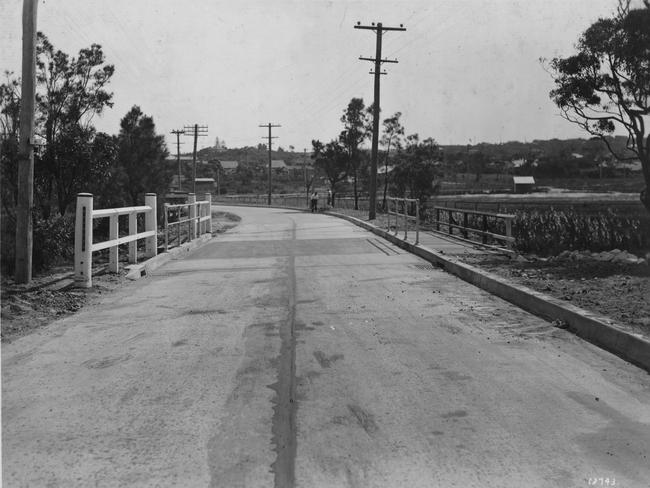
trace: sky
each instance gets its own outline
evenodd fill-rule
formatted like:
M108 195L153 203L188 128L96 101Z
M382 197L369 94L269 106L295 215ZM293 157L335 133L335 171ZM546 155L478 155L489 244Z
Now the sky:
M587 137L577 127L562 119L548 95L554 82L539 59L571 55L581 33L600 17L610 17L616 8L617 0L263 0L191 0L39 0L37 25L57 48L72 55L95 42L103 47L107 62L116 66L110 85L115 105L93 121L98 129L116 135L120 120L134 104L153 117L158 133L165 134L170 151L175 149L175 137L169 132L195 123L208 126L208 136L199 138L199 148L214 145L216 136L230 147L254 146L264 142L269 130L258 126L274 122L274 146L310 151L312 138L326 142L337 137L342 128L340 116L352 97L361 97L368 106L373 100L372 63L357 58L375 56L375 32L353 28L355 24L383 23L386 27L403 24L407 30L384 33L382 57L399 61L382 65L388 74L381 77L381 101L382 119L401 111L406 134L418 133L422 139L432 136L440 145L558 138ZM0 69L20 74L22 0L0 0ZM191 150L191 138L185 137L181 152Z

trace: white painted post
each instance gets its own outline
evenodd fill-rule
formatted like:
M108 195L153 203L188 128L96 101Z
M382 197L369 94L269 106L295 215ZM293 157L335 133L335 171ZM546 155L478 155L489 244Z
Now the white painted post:
M164 218L165 240L165 252L169 251L168 250L169 242L169 225L168 212L168 208L169 204L165 203L163 208L164 214Z
M408 236L408 229L409 225L408 218L406 201L406 197L404 200L404 239L405 241Z
M137 241L132 241L128 243L128 262L131 264L137 264ZM128 214L128 219L129 235L133 235L137 234L137 212L132 212Z
M211 210L212 202L212 198L211 193L206 193L204 198L208 201L207 210L208 214L207 214L210 218L206 223L206 232L210 234L212 234L212 220L211 216L212 214Z
M196 226L196 214L197 216L196 207L196 195L193 193L188 193L189 215L190 223L189 227L190 231L189 240L190 241L196 238L197 227Z
M78 193L77 198L75 225L75 275L74 275L76 286L89 289L92 285L92 228L93 220L92 216L93 208L93 195L88 193Z
M109 272L114 273L118 273L119 269L119 248L117 245L109 248ZM119 236L119 215L111 215L109 218L109 240L116 240Z
M157 198L156 193L147 193L145 196L145 206L149 206L153 210L145 212L145 231L157 231ZM157 232L154 236L146 238L145 243L145 255L148 259L157 255Z

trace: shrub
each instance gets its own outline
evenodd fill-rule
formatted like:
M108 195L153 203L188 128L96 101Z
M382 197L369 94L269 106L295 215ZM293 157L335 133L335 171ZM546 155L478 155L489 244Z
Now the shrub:
M587 250L595 252L617 248L632 252L650 249L650 217L644 212L629 212L625 214L607 210L591 214L584 214L573 209L557 210L552 208L548 210L520 210L515 213L516 217L513 224L513 232L516 250L544 255L553 255L566 250Z

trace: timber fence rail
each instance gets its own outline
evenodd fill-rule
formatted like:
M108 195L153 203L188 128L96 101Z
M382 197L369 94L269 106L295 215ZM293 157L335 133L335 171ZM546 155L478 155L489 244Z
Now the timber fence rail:
M195 239L206 233L212 234L211 205L211 194L206 193L203 201L197 201L195 194L189 193L187 203L181 204L173 204L165 203L163 208L164 214L164 218L165 252L172 246L174 241L178 247L183 243L183 237L185 234L187 242ZM173 229L175 229L176 239L174 240ZM187 233L182 232L187 225Z
M427 224L431 225L435 231L476 243L479 237L481 245L491 245L490 240L505 245L508 249L512 249L515 239L512 234L512 225L515 215L477 211L466 209L435 206L431 209L434 217L427 219Z
M77 197L75 229L75 248L74 275L76 286L87 288L92 287L92 253L109 248L109 272L117 273L119 269L119 245L128 243L128 263L137 263L137 241L145 238L145 257L149 258L157 255L157 220L156 209L157 199L156 194L150 193L145 194L145 206L127 207L97 210L93 208L93 195L88 193L79 193ZM93 242L93 225L94 219L109 218L109 240ZM128 231L126 235L120 236L119 217L128 214ZM144 214L144 232L138 232L138 214Z

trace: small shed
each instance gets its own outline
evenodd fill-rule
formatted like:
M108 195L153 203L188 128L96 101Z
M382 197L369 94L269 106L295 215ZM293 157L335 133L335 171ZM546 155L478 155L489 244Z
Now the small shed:
M219 160L219 162L223 171L227 173L231 173L238 169L239 164L238 161L231 161Z
M212 193L215 188L215 182L214 178L196 178L195 180L196 194L207 193Z
M513 189L514 193L527 193L532 192L535 186L535 182L534 177L530 176L513 176Z
M271 163L271 167L278 173L287 171L287 166L284 160L272 160Z

